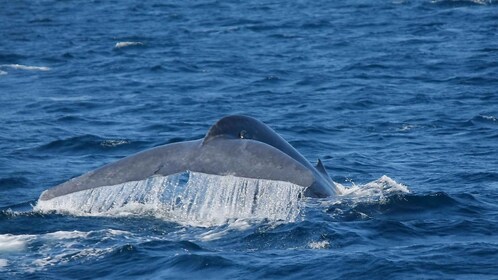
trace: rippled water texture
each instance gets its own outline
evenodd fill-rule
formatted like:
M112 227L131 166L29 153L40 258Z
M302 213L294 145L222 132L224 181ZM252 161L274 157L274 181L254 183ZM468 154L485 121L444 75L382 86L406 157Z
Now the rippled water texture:
M440 279L493 279L498 275L498 79L498 7L495 1L368 0L364 1L149 1L113 1L0 1L0 279L120 278L195 279L359 279L363 278ZM195 175L178 194L183 199L155 200L165 181L157 177L134 186L122 186L61 202L65 209L54 212L35 204L43 190L125 156L163 144L201 138L215 121L227 114L246 114L257 118L272 127L313 163L320 157L342 195L327 199L306 199L290 184L251 181ZM258 205L233 198L274 188ZM199 192L205 197L206 204L193 204ZM105 199L115 197L115 204Z

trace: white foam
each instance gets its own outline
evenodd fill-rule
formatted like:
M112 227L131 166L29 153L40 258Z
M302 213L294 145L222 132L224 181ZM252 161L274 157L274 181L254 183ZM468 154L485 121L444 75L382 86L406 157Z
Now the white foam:
M408 193L410 192L407 186L397 182L391 178L385 175L382 176L382 177L376 180L363 185L358 185L353 183L352 186L347 187L339 183L334 182L339 195L354 198L358 200L365 200L383 202L385 201L386 196L397 193Z
M7 75L8 73L8 72L0 70L0 76L3 75Z
M325 240L321 241L311 242L307 246L311 249L324 249L329 248L330 244L329 241Z
M123 42L119 42L115 44L115 48L121 48L133 46L142 46L145 44L141 42L131 41L125 41Z
M86 238L88 236L88 232L74 231L56 231L58 232L49 233L45 234L45 238L57 240L72 239L82 238Z
M292 222L299 218L302 206L303 188L287 182L214 175L192 172L166 176L154 176L142 181L138 181L86 190L45 201L40 200L35 207L35 211L48 212L53 211L75 215L92 216L116 216L141 215L146 214L184 224L199 226L207 226L218 225L237 220L263 220Z
M107 235L113 236L124 235L128 235L131 233L127 231L126 231L110 229L108 229L107 232L108 234Z
M476 4L485 5L492 4L493 2L493 0L468 0L466 1L472 3ZM460 0L432 0L432 3L448 2L452 2L462 1Z
M65 255L61 254L57 254L59 255L52 256L48 256L43 258L37 259L32 262L32 264L39 268L42 268L46 266L52 266L58 263L62 263L63 257ZM28 269L29 270L27 271L32 273L38 270L33 267L32 267Z
M415 125L408 124L404 124L397 130L404 132L409 131L416 127Z
M35 259L32 263L36 267L29 267L30 272L34 272L38 270L42 269L48 266L52 266L67 263L71 261L75 261L79 259L97 259L101 258L105 255L110 253L114 250L113 246L108 248L87 248L83 249L77 248L68 248L64 253L49 255L43 258Z
M101 142L100 145L104 147L115 147L120 145L129 144L130 142L129 140L119 139L109 139Z
M242 231L249 229L251 227L251 223L248 222L250 221L244 220L239 219L229 224L229 228L237 230Z
M33 66L17 64L2 64L4 65L0 65L0 67L6 67L19 70L38 71L47 71L52 70L48 67L42 66Z
M487 120L494 121L492 122L497 122L497 118L493 116L485 115L481 115L481 117Z
M1 235L0 236L0 253L5 252L17 252L25 250L28 243L29 242L36 238L36 236L34 235L17 235L7 234L3 234Z
M98 259L113 252L122 246L121 237L128 238L132 234L126 231L110 229L84 232L82 231L58 231L49 233L34 235L16 235L8 234L0 235L0 271L2 271L2 267L8 267L9 271L14 272L25 272L34 273L38 271L46 269L51 266L77 261L84 260Z
M112 243L103 243L99 245L94 243L86 245L84 241L91 235L102 240L107 240L117 235L129 234L129 232L117 230L107 229L106 230L92 231L85 232L81 231L57 231L36 236L37 240L42 241L44 245L37 250L36 259L32 260L31 263L27 269L33 272L46 268L46 267L66 263L80 259L97 259L102 257L107 254L112 252L119 244L111 242Z
M146 215L191 226L207 227L228 224L232 226L231 230L243 230L248 228L255 222L266 221L273 222L293 222L303 217L304 200L302 187L286 182L204 174L195 172L186 172L168 176L154 176L144 180L86 190L51 199L47 201L40 200L35 207L34 211L49 212L56 212L82 216L141 216ZM384 175L379 179L362 185L354 184L347 186L335 183L339 196L319 203L326 204L339 202L345 199L355 202L363 202L384 203L389 195L399 193L410 193L407 187ZM213 232L201 237L206 240L216 239L225 233Z
M212 241L220 239L228 233L228 231L226 230L220 231L216 229L215 229L204 233L199 236L201 241Z

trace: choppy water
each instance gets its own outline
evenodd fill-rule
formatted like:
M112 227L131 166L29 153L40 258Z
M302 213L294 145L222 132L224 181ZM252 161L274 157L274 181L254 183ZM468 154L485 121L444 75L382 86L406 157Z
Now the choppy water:
M498 277L498 8L496 1L369 1L148 1L144 3L129 1L2 1L0 9L0 279L107 278L151 278L172 279L199 278L252 279L407 278L469 279ZM208 182L236 188L242 184L269 190L269 182L243 182L226 178L194 177L205 186L206 205L196 210L172 199L155 200L159 185L141 184L143 192L136 193L107 189L107 195L139 202L115 207L93 194L99 204L66 204L66 211L48 213L35 204L42 191L75 176L141 150L167 143L201 138L213 122L227 114L247 114L266 122L311 161L321 158L343 195L328 199L299 199L291 185L278 188L282 193L265 196L268 201L259 208L239 202ZM233 208L210 208L212 201ZM194 200L195 195L182 188L183 196ZM271 210L271 205L288 205Z

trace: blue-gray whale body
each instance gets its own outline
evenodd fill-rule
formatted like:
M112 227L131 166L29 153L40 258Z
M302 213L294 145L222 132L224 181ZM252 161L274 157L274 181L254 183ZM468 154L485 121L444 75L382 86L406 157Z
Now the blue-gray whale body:
M222 118L211 127L204 138L192 141L174 143L156 147L124 158L87 173L44 191L40 196L40 200L46 200L85 190L135 181L143 180L151 176L160 175L166 176L187 171L218 175L230 175L247 178L272 180L289 182L305 188L304 195L312 197L327 197L336 193L333 183L319 159L316 167L311 164L295 149L272 129L263 123L251 117L238 115L233 115Z

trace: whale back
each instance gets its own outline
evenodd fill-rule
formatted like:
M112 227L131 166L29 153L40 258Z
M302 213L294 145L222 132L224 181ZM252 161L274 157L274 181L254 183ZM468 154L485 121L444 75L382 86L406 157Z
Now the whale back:
M233 115L222 118L213 125L211 127L204 138L203 144L221 139L234 139L258 141L269 145L281 151L300 163L309 168L314 168L304 157L285 140L272 129L268 126L260 121L251 117L240 115Z

